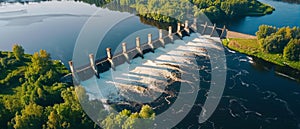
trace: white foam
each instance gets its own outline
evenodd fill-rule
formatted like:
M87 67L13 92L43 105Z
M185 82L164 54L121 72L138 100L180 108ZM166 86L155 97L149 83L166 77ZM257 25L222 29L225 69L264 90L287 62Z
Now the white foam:
M276 74L290 79L293 80L297 80L297 79L290 76L286 74L275 71Z
M229 49L230 48L225 48L229 51L228 52L232 53L236 53L237 52Z
M151 102L156 99L164 92L166 87L175 81L186 81L177 76L174 71L184 72L179 68L184 66L189 68L191 64L196 65L191 61L196 55L203 56L207 56L203 46L219 49L219 48L211 43L218 39L213 40L204 36L198 37L199 35L192 34L190 37L187 37L182 40L176 40L174 44L169 44L164 48L159 48L155 50L155 53L147 53L144 55L144 59L140 58L136 58L131 61L130 64L125 63L116 67L116 71L110 70L106 72L100 74L100 79L93 78L89 80L82 82L82 86L86 87L87 93L91 92L98 93L98 96L90 96L99 99L108 99L111 101L117 101L124 97L128 99L140 102Z

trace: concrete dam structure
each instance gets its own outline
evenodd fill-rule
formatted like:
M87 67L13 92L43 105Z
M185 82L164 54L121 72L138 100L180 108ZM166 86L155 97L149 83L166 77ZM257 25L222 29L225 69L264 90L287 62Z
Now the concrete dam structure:
M176 32L172 31L173 27L171 26L168 27L168 31L165 32L161 29L158 30L159 35L157 39L152 39L152 33L148 34L148 41L141 44L140 37L136 37L135 48L128 48L125 42L122 43L122 52L118 52L113 55L111 48L106 48L106 58L96 59L93 53L89 54L89 57L90 63L75 69L71 60L69 63L70 69L72 73L67 75L62 78L63 81L77 84L81 81L85 81L94 76L101 79L100 74L109 70L111 67L114 71L116 66L118 66L124 63L130 63L130 60L134 59L138 57L142 57L143 59L145 53L151 52L155 52L156 49L161 47L164 48L168 44L173 44L175 40L179 40L186 36L190 36L190 34L196 32L196 31L201 33L201 35L208 35L211 37L215 37L226 38L227 33L228 31L225 26L222 28L217 28L216 24L210 25L206 22L203 24L197 24L197 20L195 18L191 25L189 25L189 21L185 21L185 24L177 23Z

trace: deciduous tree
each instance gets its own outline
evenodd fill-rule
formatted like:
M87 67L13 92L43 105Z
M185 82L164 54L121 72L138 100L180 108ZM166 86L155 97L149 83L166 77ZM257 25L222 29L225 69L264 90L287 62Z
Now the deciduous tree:
M277 31L277 28L272 26L265 25L261 25L260 27L259 25L259 29L256 33L257 38L260 39L267 38L265 37L269 36Z
M289 60L294 61L300 61L300 39L294 39L292 40L291 40L285 48L284 51L284 57Z
M23 58L24 52L24 48L23 50L22 46L15 44L14 46L13 44L12 50L14 55L17 60L21 60Z

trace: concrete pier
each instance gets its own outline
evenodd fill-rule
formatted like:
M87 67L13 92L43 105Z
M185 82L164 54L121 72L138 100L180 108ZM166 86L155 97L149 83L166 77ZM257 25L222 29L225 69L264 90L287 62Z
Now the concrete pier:
M127 51L126 43L124 42L123 41L122 46L123 54L126 59L126 61L129 65L130 64L130 60L128 56Z
M212 37L214 33L214 32L216 29L216 24L214 24L214 25L211 32L210 37Z
M172 26L169 26L168 29L168 36L172 36Z
M98 71L95 66L94 54L89 54L90 63L91 67L93 70L97 78L99 78L100 77Z
M162 29L159 29L159 41L161 42L163 49L165 46L165 40L164 42L163 36Z
M75 72L74 68L73 63L72 61L67 62L69 63L69 65L71 73L71 77L66 76L64 77L68 79L60 79L63 80L73 80L73 81L73 83L78 84L78 82L79 82L75 76ZM68 81L68 82L72 82L72 81Z
M141 49L140 42L140 37L136 37L136 48L140 55L143 57L143 53Z
M177 34L180 36L178 37L183 37L181 30L181 23L177 23Z
M226 32L226 26L224 25L222 29L222 31L220 35L220 38L224 38L224 36Z
M148 34L148 44L152 44L152 34Z
M69 63L70 70L73 75L74 73L74 69L73 62L71 61L67 62Z
M188 33L186 34L190 34L189 25L189 21L187 20L185 21L185 25L184 30Z
M181 23L177 23L177 33L181 32Z
M205 32L208 25L208 24L209 23L205 22L203 30L201 34L204 35Z
M163 38L163 36L162 29L159 29L159 40L162 40Z
M196 32L197 28L197 20L198 19L194 18L193 23L191 26L191 28L195 30Z
M125 52L125 55L127 51L126 44L124 41L122 44L123 55Z
M136 48L139 49L140 49L140 38L138 37L136 37Z
M95 65L94 56L93 54L89 54L90 64L92 68L96 71Z
M112 58L111 48L106 48L107 54L107 59L111 65L111 67L114 71L115 69L114 63L112 59L113 57Z
M152 38L152 34L148 34L148 44L152 52L153 52L154 46L153 45Z
M111 48L106 48L107 53L107 57L108 59L112 59L112 57Z

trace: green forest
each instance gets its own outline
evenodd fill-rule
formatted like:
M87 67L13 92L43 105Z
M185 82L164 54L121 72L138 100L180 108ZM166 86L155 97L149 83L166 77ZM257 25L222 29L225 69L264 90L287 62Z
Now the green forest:
M80 0L90 4L94 4L97 6L106 6L110 9L120 11L135 12L139 15L149 19L155 20L161 22L168 22L168 23L172 22L181 21L186 19L186 17L194 16L198 16L204 13L210 20L215 21L220 21L235 18L246 16L257 16L264 15L272 13L275 9L269 5L260 2L256 0L146 0L148 1L140 0L99 0L101 1L95 0Z
M261 25L256 33L258 39L261 47L263 50L265 52L273 54L282 54L285 59L292 61L300 61L300 28L296 27L291 28L289 27L276 28L276 27L265 25Z
M263 15L271 13L275 9L272 7L255 0L218 0L214 1L208 0L179 0L181 1L176 0L172 1L168 0L150 0L145 3L138 1L135 3L129 3L135 6L130 6L135 8L142 16L159 21L168 22L174 22L170 18L165 16L175 16L174 18L180 20L184 20L186 15L190 14L196 17L204 13L209 19L214 21L219 20L224 20L244 16ZM139 12L144 12L144 10L148 10L156 13L150 13L142 14ZM163 11L164 16L159 13ZM195 6L195 7L191 6L191 2ZM193 12L187 12L186 10L189 10Z
M61 77L69 73L65 66L59 61L55 60L51 60L50 54L43 50L38 51L32 55L24 54L24 49L19 45L14 45L11 52L0 52L0 110L0 124L1 128L30 129L86 129L99 128L99 126L92 121L83 110L80 102L96 105L100 105L101 102L97 101L90 101L83 87L77 86L75 87L70 84L64 83L60 81ZM140 112L132 112L128 110L124 110L118 114L110 114L99 116L105 118L102 118L101 126L106 128L115 129L116 127L130 129L141 126L142 123L144 128L147 124L151 127L151 121L154 121L155 114L150 106L146 105L141 108ZM137 121L141 119L145 119L146 123ZM104 109L96 110L100 112Z

